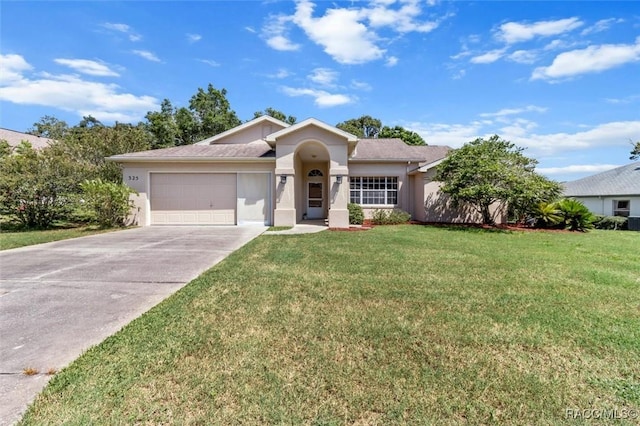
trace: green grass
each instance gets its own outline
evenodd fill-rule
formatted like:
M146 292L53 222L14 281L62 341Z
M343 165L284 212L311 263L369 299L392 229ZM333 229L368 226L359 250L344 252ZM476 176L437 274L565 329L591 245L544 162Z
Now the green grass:
M70 228L43 230L3 230L0 233L0 250L4 250L32 245L85 236L112 231L114 229L104 229L93 226L79 226Z
M605 231L585 233L501 232L394 225L363 232L324 232L317 234L259 237L115 335L90 350L56 376L27 412L22 424L361 424L583 424L566 416L566 409L640 409L640 233ZM637 420L621 420L615 424L635 424Z
M269 231L279 231L288 230L294 228L291 226L271 226L266 230Z

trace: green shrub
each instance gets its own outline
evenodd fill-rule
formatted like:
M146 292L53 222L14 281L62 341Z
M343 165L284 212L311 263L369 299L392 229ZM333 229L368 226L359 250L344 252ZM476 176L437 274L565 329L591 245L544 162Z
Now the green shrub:
M557 205L563 220L564 227L572 231L584 231L593 228L594 215L592 214L584 204L574 199L567 198L558 202Z
M594 224L595 229L614 230L624 230L628 229L628 218L619 216L605 216L597 215Z
M91 214L92 221L97 223L101 226L109 227L120 226L124 225L133 205L130 199L130 195L136 192L126 185L107 182L99 179L89 180L82 183L81 187L86 204Z
M549 228L557 225L563 221L563 216L558 208L557 203L549 203L541 202L534 208L533 213L534 222L536 227L545 228Z
M372 214L372 223L378 225L388 225L399 224L408 222L411 216L410 214L400 209L386 210L388 209L375 209Z
M362 207L358 204L353 203L349 203L347 207L349 212L349 224L360 225L364 222L364 215Z

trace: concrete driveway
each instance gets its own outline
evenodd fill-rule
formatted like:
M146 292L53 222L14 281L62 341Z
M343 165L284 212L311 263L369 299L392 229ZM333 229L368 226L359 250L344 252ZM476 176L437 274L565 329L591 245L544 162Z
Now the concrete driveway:
M155 305L234 251L266 230L264 226L239 226L235 227L145 227L16 249L0 252L0 425L15 423L28 405L51 377L46 374L50 369L61 370L89 347L100 342ZM40 373L27 377L22 371L31 367Z

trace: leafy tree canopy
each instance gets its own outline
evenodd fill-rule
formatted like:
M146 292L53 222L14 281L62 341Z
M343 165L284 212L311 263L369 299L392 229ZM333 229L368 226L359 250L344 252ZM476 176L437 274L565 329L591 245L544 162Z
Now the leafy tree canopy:
M630 154L630 159L632 160L636 160L640 159L640 141L636 142Z
M34 135L51 139L58 140L64 137L70 128L67 123L52 116L45 115L37 122L33 124L33 127L28 130L27 133Z
M358 118L347 120L336 125L339 128L360 138L373 138L377 137L384 138L399 138L409 145L426 145L426 143L420 135L415 132L405 129L400 126L389 127L383 126L381 120L365 115Z
M292 125L297 122L297 118L294 116L289 115L289 117L282 112L273 108L269 107L262 111L258 111L254 113L254 119L265 115L270 116L279 120L287 123Z
M149 111L145 117L147 121L147 129L153 136L152 148L159 148L191 144L223 132L242 123L232 109L226 97L227 93L226 89L218 90L209 84L206 91L200 87L191 98L188 107L175 108L167 98L162 102L160 111Z
M394 126L393 128L384 126L380 132L379 137L384 138L398 138L404 141L406 144L418 146L422 145L426 145L426 143L422 137L417 133L406 129L400 126Z
M382 124L380 120L367 115L365 115L358 118L347 120L336 125L337 128L339 128L360 138L372 137L374 132L376 133L380 131Z
M495 135L487 139L479 138L454 151L438 166L435 179L443 183L441 190L450 196L455 203L467 203L480 214L485 224L495 224L495 217L490 208L494 203L503 208L511 203L517 206L519 210L525 210L550 197L556 197L560 191L560 185L534 172L537 160L526 157L522 153L523 149L516 146L512 143Z

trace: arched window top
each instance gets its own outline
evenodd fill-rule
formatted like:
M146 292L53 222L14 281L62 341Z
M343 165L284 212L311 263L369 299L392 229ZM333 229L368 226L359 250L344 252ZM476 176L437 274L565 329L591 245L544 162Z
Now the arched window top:
M308 177L322 177L323 175L323 174L320 170L316 169L312 169L308 174Z

